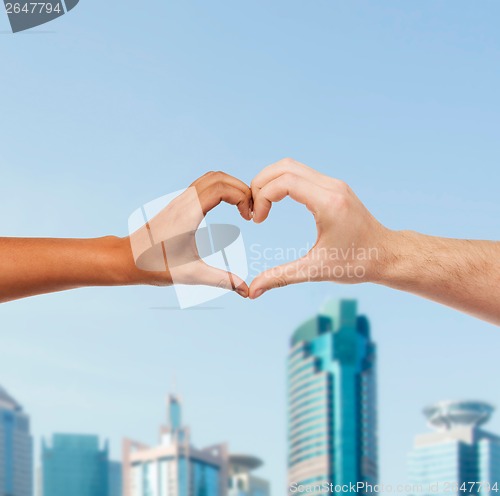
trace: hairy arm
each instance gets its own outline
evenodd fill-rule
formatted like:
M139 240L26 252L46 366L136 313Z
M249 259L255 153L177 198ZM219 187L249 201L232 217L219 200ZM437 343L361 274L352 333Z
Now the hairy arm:
M373 272L373 282L419 295L500 325L500 242L475 240L464 240L434 237L408 231L387 231L383 244L382 259Z

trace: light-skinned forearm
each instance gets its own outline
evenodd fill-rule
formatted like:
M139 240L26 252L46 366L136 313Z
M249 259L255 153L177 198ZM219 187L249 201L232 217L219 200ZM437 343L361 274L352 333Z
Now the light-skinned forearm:
M388 231L381 253L382 260L377 264L372 281L393 288L409 292L438 302L491 322L500 325L500 242L452 239L429 236L410 231Z
M0 303L39 294L65 290L88 286L110 286L144 284L168 284L168 273L147 272L137 269L132 254L129 239L108 236L103 238L84 239L18 238L0 238Z

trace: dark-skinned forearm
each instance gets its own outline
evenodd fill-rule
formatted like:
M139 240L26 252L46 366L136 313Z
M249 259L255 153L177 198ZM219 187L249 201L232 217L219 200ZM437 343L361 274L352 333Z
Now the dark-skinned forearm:
M168 278L166 273L145 272L137 269L131 251L129 239L112 236L100 237L102 238L84 239L20 238L0 238L0 303L33 295L90 286L112 286L142 284L165 284Z

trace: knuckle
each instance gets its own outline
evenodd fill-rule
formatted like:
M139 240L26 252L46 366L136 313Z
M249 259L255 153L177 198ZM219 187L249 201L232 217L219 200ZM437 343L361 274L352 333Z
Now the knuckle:
M203 175L202 177L208 179L212 181L217 182L222 181L225 175L222 171L216 171L212 170Z
M337 179L335 179L335 187L337 191L341 194L348 194L350 190L350 188L347 183L341 180Z
M286 157L280 160L280 164L287 167L292 166L296 163L295 160L289 157Z
M333 186L324 199L325 204L336 209L343 209L347 208L350 202L351 190L347 183L343 181L337 179L333 179Z
M224 172L220 171L214 171L213 174L213 178L218 181L222 181L225 177L226 176Z
M347 194L343 193L336 193L332 194L329 201L331 206L338 210L346 209L348 205L348 198Z

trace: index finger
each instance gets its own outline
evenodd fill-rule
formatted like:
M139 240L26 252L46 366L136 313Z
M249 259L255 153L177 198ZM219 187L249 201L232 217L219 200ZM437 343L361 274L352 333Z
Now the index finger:
M289 158L285 158L277 162L266 167L254 177L251 183L252 192L256 192L271 181L284 174L289 173L299 176L313 183L324 187L326 182L333 179L304 164Z
M322 187L317 185L302 177L289 173L285 173L272 180L256 193L254 197L254 221L257 223L263 222L268 216L273 203L278 202L288 196L294 200L306 206L312 213L316 215L323 200L328 193L328 191Z
M252 193L249 187L242 181L230 175L223 172L209 172L193 182L191 186L196 188L197 193L202 206L204 216L207 212L223 201L237 206L243 218L250 220L253 206Z

